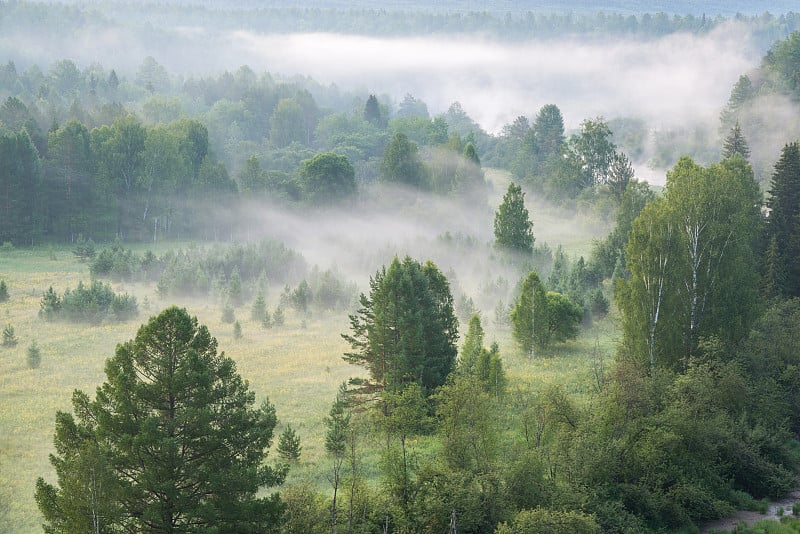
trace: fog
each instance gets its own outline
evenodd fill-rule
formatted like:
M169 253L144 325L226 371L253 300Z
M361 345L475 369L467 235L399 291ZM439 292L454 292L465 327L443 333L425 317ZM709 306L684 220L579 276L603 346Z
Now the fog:
M453 101L460 101L465 111L489 132L495 132L519 115L533 116L542 105L555 102L561 109L568 128L575 128L586 117L638 116L658 128L669 128L691 120L714 121L739 75L757 65L764 50L757 49L743 24L727 22L706 35L674 34L654 40L616 40L569 37L559 40L501 43L474 34L448 37L382 38L335 34L263 34L250 31L218 31L211 27L183 26L138 32L126 27L80 29L68 36L52 37L11 30L0 36L0 54L18 62L18 68L36 61L44 70L57 59L70 58L83 67L95 61L131 76L146 56L151 55L171 72L185 76L214 74L246 64L257 72L266 71L288 77L298 74L346 89L390 95L398 103L407 92L426 102L432 113L444 112Z
M467 113L490 132L495 132L519 115L533 116L542 105L555 102L561 109L568 127L574 128L586 117L639 116L658 127L678 126L694 119L708 120L716 117L738 76L758 63L761 53L750 42L743 27L730 22L707 35L676 34L652 41L624 40L590 42L571 37L557 42L500 43L473 36L445 39L441 38L389 39L325 34L264 35L243 31L232 34L231 46L241 49L254 65L285 73L301 72L323 82L346 87L364 87L374 92L390 94L398 100L407 92L427 102L432 113L443 112L453 101L459 101Z

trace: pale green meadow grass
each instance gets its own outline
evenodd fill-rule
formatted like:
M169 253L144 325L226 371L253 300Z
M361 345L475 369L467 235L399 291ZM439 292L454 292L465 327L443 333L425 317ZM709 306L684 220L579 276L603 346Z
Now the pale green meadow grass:
M113 355L116 345L133 338L140 325L169 305L185 307L218 339L219 349L236 362L239 373L247 380L259 403L267 398L275 405L279 421L269 461L278 461L274 446L286 423L290 423L301 439L302 450L299 462L292 464L287 484L307 479L323 491L330 487L326 478L330 463L324 452L324 420L340 384L352 376L364 376L364 370L345 364L341 355L350 348L340 335L349 331L347 311L299 315L288 309L285 326L266 329L250 319L250 302L234 310L243 332L241 339L235 339L233 325L221 322L221 304L210 298L159 298L154 284L112 283L113 289L136 295L141 313L134 321L90 326L60 322L48 323L37 317L42 293L50 286L60 293L90 279L87 265L76 260L68 247L52 249L43 248L0 250L0 277L8 284L11 300L0 305L0 328L10 322L20 342L14 349L0 349L0 523L4 532L41 532L41 517L33 499L36 477L42 476L52 483L56 478L47 456L52 453L55 411L71 411L71 393L78 388L93 397L97 387L105 381L104 362ZM619 331L614 311L568 344L552 346L532 360L517 349L507 326L498 326L484 315L485 344L498 341L511 390L523 388L540 391L549 384L561 384L579 403L590 403L594 397L593 353L602 352L607 369L612 362ZM571 257L588 256L593 238L603 237L610 229L601 224L588 223L560 208L532 207L536 243L547 242L554 250L560 242ZM384 442L378 433L361 437L362 475L375 484L378 478L377 463ZM498 205L508 184L508 173L487 170L487 177L494 185L492 208ZM420 460L436 454L435 440L429 436L411 439L409 445ZM150 249L159 255L170 248L187 248L187 242L133 245L138 254ZM42 351L39 369L26 368L26 350L34 339ZM266 301L271 312L278 303L279 288L272 288ZM368 280L355 281L364 289ZM461 325L462 337L467 325Z

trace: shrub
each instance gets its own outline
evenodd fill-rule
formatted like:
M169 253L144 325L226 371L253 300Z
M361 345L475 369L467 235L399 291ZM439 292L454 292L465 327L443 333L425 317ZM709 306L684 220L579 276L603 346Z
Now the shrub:
M47 321L59 318L74 322L86 322L97 325L105 319L113 321L125 321L138 316L138 306L135 297L127 294L116 294L109 285L94 280L91 285L85 286L81 281L74 290L67 289L61 297L50 287L44 295L40 304L39 316Z
M221 319L223 323L230 324L234 323L236 321L235 314L234 310L229 301L226 301L222 311L222 315Z
M16 346L18 342L13 326L11 324L7 324L3 330L2 335L2 346L7 348L11 348Z
M38 368L41 362L41 354L40 350L37 345L35 339L28 348L27 351L27 365L29 369L34 369Z
M94 243L91 239L85 240L82 234L79 234L74 248L72 253L81 261L86 261L95 257L96 253Z
M47 321L51 321L58 317L61 311L62 305L61 299L58 294L54 291L51 285L48 290L44 293L40 303L40 309L38 313L39 317Z
M278 447L278 453L286 461L298 461L302 449L299 438L291 425L288 424L280 437Z

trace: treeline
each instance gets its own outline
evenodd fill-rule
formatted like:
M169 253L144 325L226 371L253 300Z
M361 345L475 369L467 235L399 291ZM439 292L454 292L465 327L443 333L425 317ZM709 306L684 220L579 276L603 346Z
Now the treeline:
M307 32L326 32L381 36L403 36L425 34L479 33L506 40L526 40L532 38L557 38L566 35L654 38L678 32L705 33L732 19L720 16L668 14L663 12L636 14L614 12L597 12L594 5L568 13L539 12L505 6L497 10L485 5L480 10L448 9L433 9L427 5L395 7L380 9L349 7L290 7L249 3L229 4L224 7L196 4L190 7L173 4L148 5L146 10L138 3L112 3L92 6L48 4L44 5L26 2L11 2L3 6L0 17L19 28L36 24L50 28L57 34L69 34L68 30L115 26L134 28L156 39L165 39L167 31L177 26L189 25L208 26L220 30L248 29L268 33ZM744 24L754 33L756 40L766 46L800 28L798 14L791 11L783 14L736 15L733 19Z

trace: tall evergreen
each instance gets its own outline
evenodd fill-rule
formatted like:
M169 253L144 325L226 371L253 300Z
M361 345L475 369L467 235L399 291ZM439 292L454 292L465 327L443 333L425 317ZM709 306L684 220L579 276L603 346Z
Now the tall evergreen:
M135 339L117 346L116 355L106 362L107 382L97 389L95 400L79 390L73 394L73 413L56 413L55 455L50 456L58 478L57 486L38 478L35 497L45 521L45 531L53 533L92 532L273 532L282 509L278 494L262 493L262 489L282 483L286 473L284 468L274 469L264 463L277 421L274 407L266 401L255 409L255 395L237 372L234 361L217 352L216 340L184 310L172 306L140 328Z
M495 243L499 248L527 255L532 254L534 241L532 230L533 225L529 217L529 213L524 202L524 193L519 185L510 183L502 202L495 215L494 226Z
M418 384L426 393L443 384L455 363L458 328L448 281L430 260L423 265L409 257L401 261L395 258L388 268L381 269L370 279L370 296L361 295L361 308L350 318L352 334L343 334L343 338L350 343L353 351L344 355L346 362L367 367L370 378L356 380L360 392L369 394L398 392L407 384Z
M775 166L767 201L769 212L767 219L767 239L776 241L779 269L786 278L780 292L788 296L800 296L800 263L796 262L800 254L800 146L796 142L785 145L780 158Z
M750 149L741 129L740 123L737 121L735 125L731 130L729 134L724 141L722 155L723 158L729 158L737 154L746 160L750 157Z

